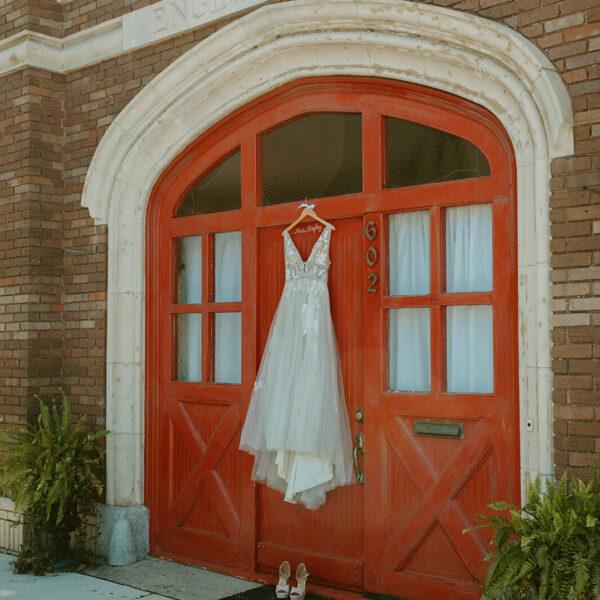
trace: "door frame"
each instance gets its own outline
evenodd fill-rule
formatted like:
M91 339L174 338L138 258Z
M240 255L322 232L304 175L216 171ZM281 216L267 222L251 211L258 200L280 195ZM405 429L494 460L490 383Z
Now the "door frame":
M257 232L260 227L289 223L295 217L297 202L260 207L260 166L259 134L303 114L320 111L345 112L361 111L363 115L363 189L361 193L322 199L318 202L320 213L327 220L431 205L432 192L455 204L472 203L472 197L487 199L510 197L514 203L516 167L511 143L501 123L485 109L450 94L406 83L366 77L324 77L297 80L264 95L226 117L191 144L171 162L155 188L147 230L147 362L146 385L147 392L145 457L146 463L145 495L150 513L151 548L173 558L181 558L181 554L154 544L159 529L160 499L164 475L160 468L161 458L160 447L162 410L161 389L164 385L165 327L156 327L173 301L169 299L174 291L172 260L164 248L171 248L173 237L210 231L243 230L244 250L250 253L250 267L244 270L242 310L246 319L254 319L254 329L246 322L242 329L244 333L243 349L251 359L244 366L239 413L244 415L252 388L256 358L256 272ZM440 129L470 141L484 153L490 165L490 176L400 188L384 189L384 146L383 129L385 116L393 116ZM239 146L241 150L241 209L229 212L174 218L176 208L192 185L215 165ZM250 459L243 457L247 485L242 487L241 542L239 552L231 561L222 557L219 562L240 575L256 577L256 492L250 489ZM215 566L205 558L193 559L201 565ZM519 473L515 468L514 478L518 483Z

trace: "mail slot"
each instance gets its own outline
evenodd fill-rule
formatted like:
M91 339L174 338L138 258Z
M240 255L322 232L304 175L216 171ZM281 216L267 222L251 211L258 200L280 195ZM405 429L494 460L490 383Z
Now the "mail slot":
M455 438L462 438L463 434L463 423L456 423L440 422L420 420L415 420L413 423L413 433L416 435Z

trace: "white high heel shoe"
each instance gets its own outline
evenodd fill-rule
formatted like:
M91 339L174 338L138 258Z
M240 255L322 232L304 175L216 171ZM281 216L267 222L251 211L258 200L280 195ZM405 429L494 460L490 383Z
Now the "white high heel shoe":
M305 588L307 579L309 574L304 563L300 563L297 568L296 572L297 586L292 587L290 594L290 600L304 600L306 594L306 590Z
M286 560L281 563L279 569L279 579L278 583L276 587L276 597L281 599L288 598L290 591L290 587L287 581L291 573L290 563Z

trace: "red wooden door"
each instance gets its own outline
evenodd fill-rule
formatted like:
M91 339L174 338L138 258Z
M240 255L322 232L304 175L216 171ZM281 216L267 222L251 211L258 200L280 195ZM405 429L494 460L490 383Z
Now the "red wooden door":
M516 229L512 150L500 125L484 110L446 94L409 85L367 78L328 78L299 81L268 94L222 121L183 152L154 187L148 215L146 501L151 511L151 552L251 577L271 575L283 559L306 563L313 582L412 598L475 598L484 572L485 533L462 533L487 503L499 499L517 502L519 482L516 337ZM365 452L358 457L365 481L331 492L324 506L315 512L284 503L280 495L250 481L252 458L238 450L239 434L270 324L283 286L282 229L295 218L298 200L317 198L317 212L337 226L331 242L330 293L353 439L361 434ZM487 240L489 282L480 287L461 289L452 282L470 253L447 241L451 237ZM418 238L401 224L415 212L428 243L412 255L413 267L400 266L407 252L399 245ZM304 130L313 131L314 144L295 158L293 146L277 147ZM305 223L292 236L305 257L319 232ZM486 362L483 387L462 387L454 381L480 371L478 362ZM426 284L426 289L395 290L405 271ZM487 345L480 356L473 330L481 316ZM417 373L428 380L417 389L401 382ZM320 191L287 190L287 179ZM407 321L418 344L402 342ZM318 128L332 121L329 135L318 136ZM358 408L363 409L364 422L354 419ZM310 153L325 155L324 163L314 160ZM313 166L299 175L305 162Z
M445 218L452 205L430 207L424 212L430 225L431 269L429 294L396 296L390 294L390 214L372 214L365 217L365 230L376 238L365 240L365 250L380 258L368 269L379 276L377 291L367 296L364 319L373 341L366 353L365 388L365 505L372 509L365 512L366 545L365 586L369 590L416 599L445 598L479 598L487 566L482 559L489 547L490 532L472 531L475 514L485 512L485 507L499 498L518 499L516 405L517 377L515 349L516 326L514 269L506 267L514 258L515 244L511 203L502 197L491 203L493 238L493 289L482 292L449 292L446 285ZM489 391L450 391L449 377L452 328L450 324L453 309L483 308L491 310L493 323L490 342L493 347L493 369ZM430 389L418 392L390 390L392 313L398 310L428 310L427 342L430 346L431 373ZM459 362L467 359L461 355L453 357ZM448 424L455 427L454 431L444 431ZM475 332L478 339L485 333Z
M248 464L238 450L240 428L244 412L243 405L252 377L252 367L234 352L228 359L234 364L233 371L223 371L223 362L219 344L223 342L222 319L251 320L254 306L243 296L219 298L219 248L225 236L234 235L251 247L252 234L235 222L218 215L195 223L193 227L161 231L158 236L162 250L156 257L160 285L163 291L154 307L152 345L155 361L153 368L155 375L149 391L156 399L148 416L155 459L148 465L149 493L154 500L151 504L152 549L157 554L198 562L207 561L236 569L244 565L253 536L248 530L250 523L244 516L244 505L252 501L252 484L242 476ZM245 293L253 287L249 280L252 272L240 273ZM231 333L230 325L223 333Z
M326 504L317 511L309 511L299 506L282 502L281 494L260 485L258 492L258 548L257 557L259 568L270 570L275 569L285 557L294 565L304 561L310 568L311 577L349 588L363 589L363 487L358 484L336 489L328 495ZM334 220L336 229L331 238L329 283L332 311L343 373L346 402L353 429L356 430L354 412L361 406L363 383L363 334L361 321L355 317L363 313L362 219L358 218ZM281 227L262 228L259 235L258 324L260 355L264 348L271 322L283 288L284 280L284 263ZM306 222L291 231L292 237L305 260L323 227ZM300 377L311 377L309 372Z

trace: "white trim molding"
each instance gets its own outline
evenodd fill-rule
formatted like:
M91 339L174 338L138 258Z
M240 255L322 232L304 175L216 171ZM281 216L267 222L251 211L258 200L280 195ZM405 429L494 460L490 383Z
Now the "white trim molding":
M573 154L572 111L566 88L550 62L533 44L507 27L470 14L403 0L297 0L263 7L228 25L183 55L146 86L115 119L100 142L88 171L82 201L97 223L108 224L109 244L107 386L108 463L108 503L126 505L143 503L143 491L145 223L147 204L153 186L169 162L199 135L235 109L275 87L300 77L335 75L376 76L417 83L452 93L484 106L501 120L512 141L516 156L518 206L519 340L521 472L523 483L530 474L553 474L550 339L550 251L549 186L551 158ZM526 419L533 419L533 431L526 431Z
M264 4L270 0L162 0L151 5L62 38L25 30L0 41L0 76L27 67L32 67L58 73L67 73L161 41L187 31L211 24Z
M4 75L27 67L31 67L57 73L67 73L118 55L124 52L122 38L122 19L118 18L63 38L58 38L36 32L22 31L10 37L0 41L0 75Z

